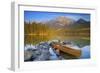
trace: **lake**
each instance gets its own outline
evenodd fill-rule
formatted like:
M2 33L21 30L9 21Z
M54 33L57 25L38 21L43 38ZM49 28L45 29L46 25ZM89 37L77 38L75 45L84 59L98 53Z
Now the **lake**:
M47 42L55 40L67 41L71 42L76 46L80 48L81 52L81 56L78 58L75 59L85 59L90 58L90 39L87 37L71 37L73 36L67 37L69 36L65 37L67 36L55 36L41 35L43 36L37 35L25 35L25 44L31 44L35 45L40 43L41 42ZM74 59L75 57L68 55L62 53L61 55L66 59ZM57 59L57 57L51 49L50 52L54 55L50 58L54 59Z

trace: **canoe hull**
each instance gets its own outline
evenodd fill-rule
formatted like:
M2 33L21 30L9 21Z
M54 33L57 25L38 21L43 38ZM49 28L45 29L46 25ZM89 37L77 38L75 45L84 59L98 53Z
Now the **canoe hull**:
M63 53L62 52L70 56L72 56L76 58L80 57L81 55L81 50L79 50L69 47L56 43L54 43L53 45L52 43L52 47L56 50L59 50L59 53Z

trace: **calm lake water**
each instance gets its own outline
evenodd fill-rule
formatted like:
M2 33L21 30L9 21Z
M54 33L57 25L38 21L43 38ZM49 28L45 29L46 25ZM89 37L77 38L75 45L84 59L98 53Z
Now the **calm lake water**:
M81 48L82 52L82 54L80 58L83 59L83 58L87 59L85 58L90 58L90 45L87 45Z
M74 44L78 47L79 47L82 53L81 54L80 60L81 59L85 59L90 58L90 39L86 37L74 37L70 36L72 37L58 36L45 36L47 35L42 36L38 36L34 35L36 36L32 35L25 35L25 39L24 37L25 41L25 44L31 44L35 45L40 43L41 42L46 42L54 40L68 41L75 43ZM53 59L57 59L57 57L55 53L51 50L49 51L53 54L51 58Z

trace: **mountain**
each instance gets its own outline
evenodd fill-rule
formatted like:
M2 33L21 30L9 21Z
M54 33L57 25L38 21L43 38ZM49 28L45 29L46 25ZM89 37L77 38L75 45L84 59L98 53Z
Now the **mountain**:
M50 27L57 28L57 29L60 28L69 28L70 30L70 28L74 29L75 28L89 28L90 26L90 22L85 20L81 18L80 19L76 21L70 18L64 16L61 16L57 17L45 23Z
M90 21L83 20L85 19L80 18L76 23L81 24L85 24L89 22Z
M60 24L58 25L65 26L67 25L68 27L69 25L74 23L74 20L70 18L64 16L60 16L58 17L54 20Z
M89 28L90 26L90 21L87 21L81 18L74 23L75 24L74 28Z
M75 20L72 19L64 16L58 16L60 17L56 17L56 18L51 20L45 23L51 27L58 28L63 27L67 26L66 27L73 24L74 22L75 24Z
M87 21L81 18L80 19L76 21L74 19L67 17L63 16L59 16L57 17L45 22L34 22L40 24L45 24L49 27L56 29L60 29L58 28L62 29L65 28L63 29L68 28L71 29L69 28L73 29L76 28L74 29L81 28L89 28L90 26L90 21Z

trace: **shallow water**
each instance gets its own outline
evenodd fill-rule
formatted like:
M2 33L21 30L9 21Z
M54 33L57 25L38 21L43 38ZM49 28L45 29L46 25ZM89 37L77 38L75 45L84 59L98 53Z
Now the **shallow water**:
M58 60L58 58L56 54L51 47L50 49L49 47L50 56L50 60Z
M82 59L85 58L90 58L90 45L87 45L81 48L82 51L82 54L80 58Z
M74 47L75 49L81 50L81 56L78 59L87 59L90 58L90 40L86 40L86 39L80 39L80 38L78 38L76 39L76 38L71 39L71 38L62 39L61 41L65 41L71 43L71 45L74 45ZM39 44L41 40L40 39L38 39L32 42L35 42L35 43L33 43L30 41L31 45L27 45L27 44L25 44L26 46L24 50L28 48L33 48L33 49L36 49L36 47L35 47L37 45L36 43L38 43ZM49 48L49 52L50 52L50 60L59 60L58 56L56 55L56 53L53 51L53 49ZM66 54L61 54L62 57L67 60L67 59L77 59L77 58L74 57ZM42 42L45 42L45 40L46 40L47 43L49 44L51 42L54 41L54 40L49 40L48 42L46 38L45 40L42 40ZM33 38L34 40L35 38ZM55 40L57 40L56 38ZM35 42L35 41L37 41L37 42ZM38 41L37 41L38 40Z

